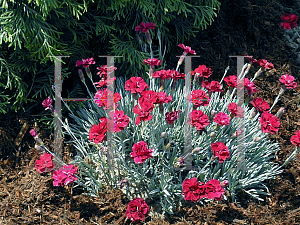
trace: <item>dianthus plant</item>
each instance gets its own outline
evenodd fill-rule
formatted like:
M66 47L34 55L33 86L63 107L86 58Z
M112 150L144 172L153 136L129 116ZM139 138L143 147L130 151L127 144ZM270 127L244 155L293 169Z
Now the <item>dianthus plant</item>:
M106 85L114 81L107 76L117 68L98 67L101 81L96 83L98 88L96 93L92 95L93 101L86 102L85 106L70 114L76 123L70 124L66 120L63 125L67 132L73 139L74 146L79 151L72 163L78 166L78 172L81 177L79 184L83 185L91 196L96 196L105 187L118 188L122 189L129 199L140 198L145 199L149 203L158 201L163 212L173 213L177 206L186 200L203 203L212 199L236 201L241 193L245 193L256 199L263 200L262 196L269 194L265 181L273 178L283 171L281 167L270 160L276 151L280 151L278 143L272 143L268 138L269 133L277 133L280 123L277 117L271 113L270 106L260 98L252 98L252 94L258 91L252 81L265 70L273 68L273 64L266 61L249 58L250 62L245 64L240 75L224 76L220 83L216 81L208 81L212 76L212 70L203 64L188 74L180 73L176 70L163 70L153 71L154 65L160 64L159 60L151 59L145 61L152 69L150 78L146 80L140 77L132 77L128 79L119 78L115 80L115 94L110 93ZM242 107L237 105L236 101L240 78L247 97ZM244 135L243 153L243 168L238 168L237 164L241 153L238 147L237 139L240 135ZM251 81L246 77L251 66L259 66L260 68ZM185 51L179 65L188 53L195 53L190 47L179 44ZM189 88L185 82L189 75L192 79L190 93L186 94ZM244 128L239 130L237 121L243 118ZM109 93L114 97L110 105L107 100ZM108 138L108 131L113 135ZM185 134L187 126L189 134ZM108 107L113 108L109 113Z

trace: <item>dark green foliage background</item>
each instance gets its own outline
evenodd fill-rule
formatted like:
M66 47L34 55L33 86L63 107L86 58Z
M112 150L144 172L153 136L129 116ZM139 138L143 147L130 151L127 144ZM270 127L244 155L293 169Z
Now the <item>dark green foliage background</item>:
M30 114L41 107L41 101L46 97L55 95L52 89L54 73L54 64L52 56L72 56L64 60L63 71L63 80L68 81L73 93L68 93L68 97L77 97L84 92L80 83L75 66L76 60L91 57L95 58L99 62L99 55L115 55L124 57L117 59L120 64L116 76L133 76L142 74L146 68L142 66L142 60L151 56L146 52L142 51L135 37L136 33L133 29L142 22L155 22L162 35L162 41L168 51L196 34L199 30L204 29L212 22L220 7L220 3L216 0L191 0L187 1L175 0L113 0L109 1L77 0L0 0L0 42L1 46L0 57L0 113L4 114L12 111L20 113ZM103 60L101 64L97 63L96 65L106 64Z

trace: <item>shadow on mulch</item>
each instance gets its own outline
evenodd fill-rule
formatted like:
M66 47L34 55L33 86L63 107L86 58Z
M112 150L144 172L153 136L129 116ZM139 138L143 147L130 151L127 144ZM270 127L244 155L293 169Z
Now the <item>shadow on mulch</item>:
M13 143L23 125L15 119L9 120L2 118L0 129L0 224L131 224L124 217L126 206L128 201L120 191L112 190L106 190L96 198L81 195L83 190L70 188L66 189L53 187L50 175L41 175L34 170L34 162L38 156L36 151L31 147L35 145L30 135L26 134L18 148ZM258 92L254 97L260 96L271 105L280 89L278 78L288 72L300 80L299 71L299 66L295 64L296 57L284 43L283 30L280 29L280 16L287 12L300 15L300 4L295 1L265 0L258 1L252 0L224 0L219 14L214 23L207 30L199 32L197 37L184 43L192 47L202 57L193 59L193 68L203 64L211 67L214 72L212 78L217 80L222 77L226 66L232 66L228 74L236 74L235 59L227 56L249 54L256 58L264 58L273 63L276 67L255 80ZM154 213L146 219L145 224L157 225L178 224L176 225L194 224L299 224L300 218L300 161L298 156L287 166L285 171L275 179L266 183L271 195L266 197L263 203L243 195L234 203L228 203L224 201L208 203L204 206L187 203L173 215L164 217ZM287 110L280 119L281 127L278 133L270 136L273 141L277 141L280 145L281 149L272 161L282 164L287 157L293 152L294 148L289 139L300 126L299 114L300 108L299 103L300 87L286 92L273 110L274 114L281 106ZM176 55L182 54L180 48L174 49L167 58L169 68L175 67L177 63ZM153 205L149 207L153 212Z

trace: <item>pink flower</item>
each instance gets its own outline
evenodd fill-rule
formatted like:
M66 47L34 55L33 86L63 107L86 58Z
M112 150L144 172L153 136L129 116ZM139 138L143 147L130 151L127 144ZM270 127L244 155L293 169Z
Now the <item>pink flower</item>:
M238 104L234 103L229 103L228 105L228 109L234 117L238 117L243 118L244 116L244 109L241 107L236 105Z
M53 156L52 154L44 153L40 156L39 160L36 160L35 165L36 170L40 173L52 171L54 168L54 164L52 160L53 160Z
M127 90L131 92L132 93L141 93L149 87L147 83L144 81L142 77L131 77L130 79L125 82L125 90Z
M88 65L95 64L94 58L90 58L86 59L82 59L81 61L79 60L76 61L76 67L84 66L82 67L86 68L90 66Z
M280 24L283 28L284 29L291 29L297 26L298 16L295 15L295 14L291 14L287 13L281 16L281 20L284 22Z
M144 59L143 64L144 65L157 66L161 65L162 61L158 59L154 58L147 58L149 59Z
M166 122L169 124L174 124L175 120L179 118L179 113L181 112L179 109L178 111L168 112L165 114L166 118Z
M223 92L223 89L222 91L221 86L219 82L217 81L207 82L209 81L203 81L202 84L203 87L208 90L209 93L216 92Z
M178 73L174 73L173 72L172 77L174 80L185 79L185 73L180 73L176 71Z
M129 123L129 121L130 121L128 116L124 114L124 111L120 110L114 110L116 111L111 111L109 112L110 120L113 120L114 128L114 132L119 132L125 129Z
M295 135L291 136L290 140L292 144L298 146L296 147L300 147L300 130L299 130L295 132Z
M203 130L210 122L209 121L209 117L200 110L194 110L190 113L189 118L187 123L192 125L194 127L199 131Z
M107 109L112 107L112 104L114 104L116 108L117 106L117 104L116 103L121 100L121 97L119 93L114 93L113 99L114 98L113 102L111 102L109 103L110 105L108 107L108 101L107 102L108 94L109 93L111 93L110 90L105 89L103 90L98 90L96 93L94 98L96 105L100 107L104 107L104 109Z
M33 129L32 129L28 132L30 133L32 137L36 137L37 135L36 131Z
M211 199L221 200L222 199L222 195L226 192L225 191L222 186L221 186L219 181L214 179L212 179L207 182L206 181L205 188L206 198Z
M98 74L96 75L100 75L98 76L105 78L103 79L107 79L107 75L112 72L116 70L117 69L116 67L112 67L111 65L111 67L107 67L107 65L104 65L100 67L96 67L98 68L96 69L100 71L96 73Z
M204 183L201 182L199 183L196 177L195 178L185 179L182 184L182 191L183 191L182 195L184 196L184 200L195 202L199 201L200 199L205 197L205 187Z
M297 84L298 83L294 81L295 79L292 75L286 74L284 76L283 74L279 80L281 83L285 85L287 89L292 89L296 88Z
M261 117L259 119L260 125L261 123L261 128L264 133L269 133L273 134L277 132L278 131L280 126L280 122L278 118L272 114L267 112L263 112L261 115Z
M168 69L170 70L165 71L167 70L162 70L154 72L153 75L154 78L167 79L171 78L174 76L172 75L178 73L177 71L173 70Z
M153 149L148 149L148 147L146 143L144 141L140 141L140 142L134 144L132 148L132 152L130 154L131 158L133 158L135 163L140 164L146 161L146 159L151 158L152 158L152 155Z
M138 124L142 121L148 121L152 119L154 117L151 115L151 111L152 111L154 107L152 102L150 102L143 98L139 98L138 103L139 101L139 104L135 106L134 105L133 111L135 114L139 114L138 115L135 122L136 125L140 125Z
M231 75L229 76L224 78L224 80L227 84L229 86L235 88L237 87L237 76L233 75Z
M267 69L273 69L274 67L274 65L266 60L267 59L261 59L257 60L257 63L258 65Z
M56 170L54 171L52 176L53 180L53 186L64 186L69 184L77 180L78 178L74 175L77 174L77 168L72 164L68 165L65 165L61 168L58 170Z
M149 207L143 198L135 198L129 202L127 206L127 208L125 214L126 217L135 223L138 222L143 221L149 212Z
M252 57L248 56L246 56L244 57L250 61L250 65L251 64L257 63L257 60Z
M168 95L164 92L159 92L157 95L158 97L156 102L153 102L157 104L168 103L172 101L172 96L170 95L171 96L166 96Z
M43 100L42 104L46 111L47 110L52 108L52 106L53 100L49 97L47 98L44 100Z
M138 99L142 99L139 101L148 101L152 103L156 103L158 100L158 93L154 91L150 90L145 90L147 91L143 91L141 94L141 97Z
M244 78L244 87L248 90L248 94L251 95L252 93L256 93L257 91L255 84L248 79L249 78Z
M98 82L93 83L97 86L95 87L99 87L97 88L101 87L105 88L109 85L112 85L113 83L116 79L116 77L111 78L107 77L108 78L103 78Z
M156 24L152 22L147 23L143 22L141 22L141 24L135 27L135 31L141 31L138 33L145 33L149 32L150 29L153 29L154 31Z
M218 158L220 163L223 163L226 159L230 157L230 152L229 154L228 147L222 142L218 142L214 143L211 143L211 148L214 155L214 156Z
M209 98L206 94L205 91L201 90L193 90L189 96L188 97L188 101L192 101L190 102L193 103L195 107L204 106L208 106L209 104Z
M177 46L183 49L185 54L189 54L187 53L194 54L195 56L196 52L195 51L191 49L191 47L183 45L185 44L180 44Z
M89 132L89 140L94 142L96 144L101 143L106 140L107 124L107 118L105 117L101 117L99 121L100 121L99 124L95 125L92 125L92 126Z
M250 102L255 108L259 113L260 111L260 113L265 111L269 111L270 107L268 103L263 100L262 98L258 97L256 98L254 98L253 101Z
M201 65L193 71L191 71L191 75L199 75L197 76L202 77L209 78L210 77L212 73L211 68L206 67L206 65Z
M220 112L214 116L213 121L217 123L219 126L228 125L230 124L230 119L228 115L222 112Z

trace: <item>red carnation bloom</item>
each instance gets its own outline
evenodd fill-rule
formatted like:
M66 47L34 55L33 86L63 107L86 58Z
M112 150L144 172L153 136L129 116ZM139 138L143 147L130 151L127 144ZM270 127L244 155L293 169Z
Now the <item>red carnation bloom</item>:
M281 16L281 21L282 19L283 23L281 23L281 26L285 29L291 29L297 26L298 16L294 15L296 14L291 14L287 13Z
M100 67L97 67L97 70L99 70L99 72L97 72L97 76L98 74L101 78L103 76L104 79L107 79L107 75L112 72L116 70L117 69L116 67L112 67L111 65L111 67L107 67L107 65L104 65Z
M77 180L78 178L74 175L77 174L77 168L72 164L69 165L65 165L58 170L56 170L54 171L52 176L53 180L53 186L64 186L69 184Z
M278 118L272 114L267 112L263 112L261 115L261 117L259 119L260 125L261 123L261 128L264 133L269 133L273 134L278 131L280 126L280 122Z
M112 85L115 80L116 80L116 77L111 78L107 77L108 78L102 78L99 82L95 82L94 85L99 88L100 87L106 88L108 85Z
M255 84L248 79L249 78L244 78L244 86L248 91L249 95L253 94L251 93L256 93L257 91Z
M185 79L185 75L186 77L185 73L180 73L176 71L178 73L173 73L172 75L172 79L177 80L181 79Z
M211 148L214 155L214 156L218 158L220 163L223 163L226 159L230 157L230 152L229 154L228 147L222 142L218 142L214 143L211 143Z
M199 131L203 130L205 127L205 126L209 125L209 117L200 110L194 110L190 113L189 118L187 123L190 124L194 127Z
M168 70L162 70L154 72L153 75L154 78L167 79L171 78L174 76L172 75L178 73L178 72L174 70L170 70L170 69Z
M179 113L181 112L179 109L178 111L168 112L165 114L167 123L172 124L174 124L175 120L179 118Z
M143 98L139 98L138 103L139 101L139 104L135 106L134 105L133 112L139 115L137 117L135 123L137 125L142 121L148 121L152 119L154 117L151 114L152 109L153 111L153 107L154 107L152 102L150 102Z
M120 110L114 110L116 111L111 111L109 112L110 120L113 120L114 127L114 131L117 132L119 132L125 129L129 123L129 121L130 121L128 116L124 114L124 111Z
M154 31L156 24L152 22L147 23L143 22L141 22L141 24L135 27L135 31L141 31L138 33L145 33L149 32L150 29L153 29Z
M183 191L182 195L184 196L184 200L195 202L199 201L200 199L205 197L205 187L204 183L200 182L200 184L197 179L198 178L192 178L188 179L185 179L182 184L182 191Z
M234 103L229 103L228 105L228 109L234 117L238 117L243 118L244 116L244 109L241 107L236 105L238 104Z
M125 90L127 90L131 92L132 93L141 93L146 89L149 87L147 83L144 81L142 77L131 77L130 79L125 82Z
M105 117L101 117L99 121L100 121L99 124L95 125L92 125L92 126L89 132L89 140L94 142L95 144L102 143L104 141L106 141L107 123L107 118Z
M52 171L54 168L53 158L54 158L52 154L44 153L40 156L39 160L36 160L35 165L36 170L40 173Z
M84 66L82 67L86 68L90 66L88 65L95 64L94 58L90 58L86 59L82 59L81 61L79 60L76 61L76 67Z
M252 57L248 56L246 56L244 57L250 61L250 65L251 64L257 63L257 60Z
M112 107L112 104L115 104L115 107L117 107L117 105L116 103L121 100L121 97L119 93L114 93L114 103L110 102L110 104L108 107L108 100L107 102L108 94L109 93L111 93L110 90L105 89L103 90L98 90L95 95L94 99L97 106L102 107L105 109Z
M217 81L207 82L209 81L203 81L202 84L203 87L208 90L209 93L216 92L223 92L223 89L222 91L221 86L219 82Z
M149 212L149 207L143 198L135 198L129 202L127 206L127 208L125 214L126 217L135 223L138 222L143 221Z
M140 164L146 161L146 159L151 158L152 158L152 155L153 149L148 149L148 147L146 143L144 141L140 141L140 142L134 144L132 148L132 152L130 154L131 158L133 158L135 163Z
M259 59L257 62L258 65L267 69L273 69L274 67L274 65L266 60L267 59Z
M147 91L143 91L141 94L141 97L139 98L140 100L138 101L147 101L153 103L153 104L157 102L158 100L158 93L154 91L150 90L145 90Z
M186 46L183 44L179 44L178 47L182 48L184 50L184 54L186 54L187 56L188 53L196 55L195 54L197 53L195 51L190 48L192 47Z
M298 148L300 145L300 130L299 130L295 132L295 135L291 136L291 139L290 140L292 144L297 146Z
M265 111L269 111L270 107L268 103L263 100L262 98L258 97L256 98L254 98L253 101L250 102L255 108L257 111L261 113Z
M285 85L287 89L292 89L296 88L297 84L298 83L294 81L295 79L292 75L286 74L284 76L283 74L279 80L279 81Z
M144 65L157 66L161 65L162 61L158 59L154 58L147 58L149 59L144 59L143 64Z
M205 187L206 187L205 191L206 195L207 198L212 199L220 200L222 199L222 195L226 192L225 191L222 186L221 186L219 181L214 179L212 179L207 182L206 181Z
M210 77L212 73L211 68L206 67L206 65L201 65L193 71L191 71L191 75L199 75L197 76L202 77L209 78Z
M237 87L237 76L233 75L231 75L229 76L224 78L224 80L227 84L229 86L235 88Z
M193 90L189 96L188 97L188 101L192 101L190 102L193 103L195 107L204 106L208 106L209 104L209 98L206 94L205 91L201 90Z
M228 125L230 124L230 119L228 115L222 112L220 112L214 116L213 121L217 123L219 126Z
M52 106L53 100L49 97L47 98L44 100L43 100L42 104L46 111L47 110L52 108Z
M156 102L153 103L157 104L168 103L172 101L172 96L170 95L171 96L166 96L168 95L164 92L159 92L157 95L158 97Z

